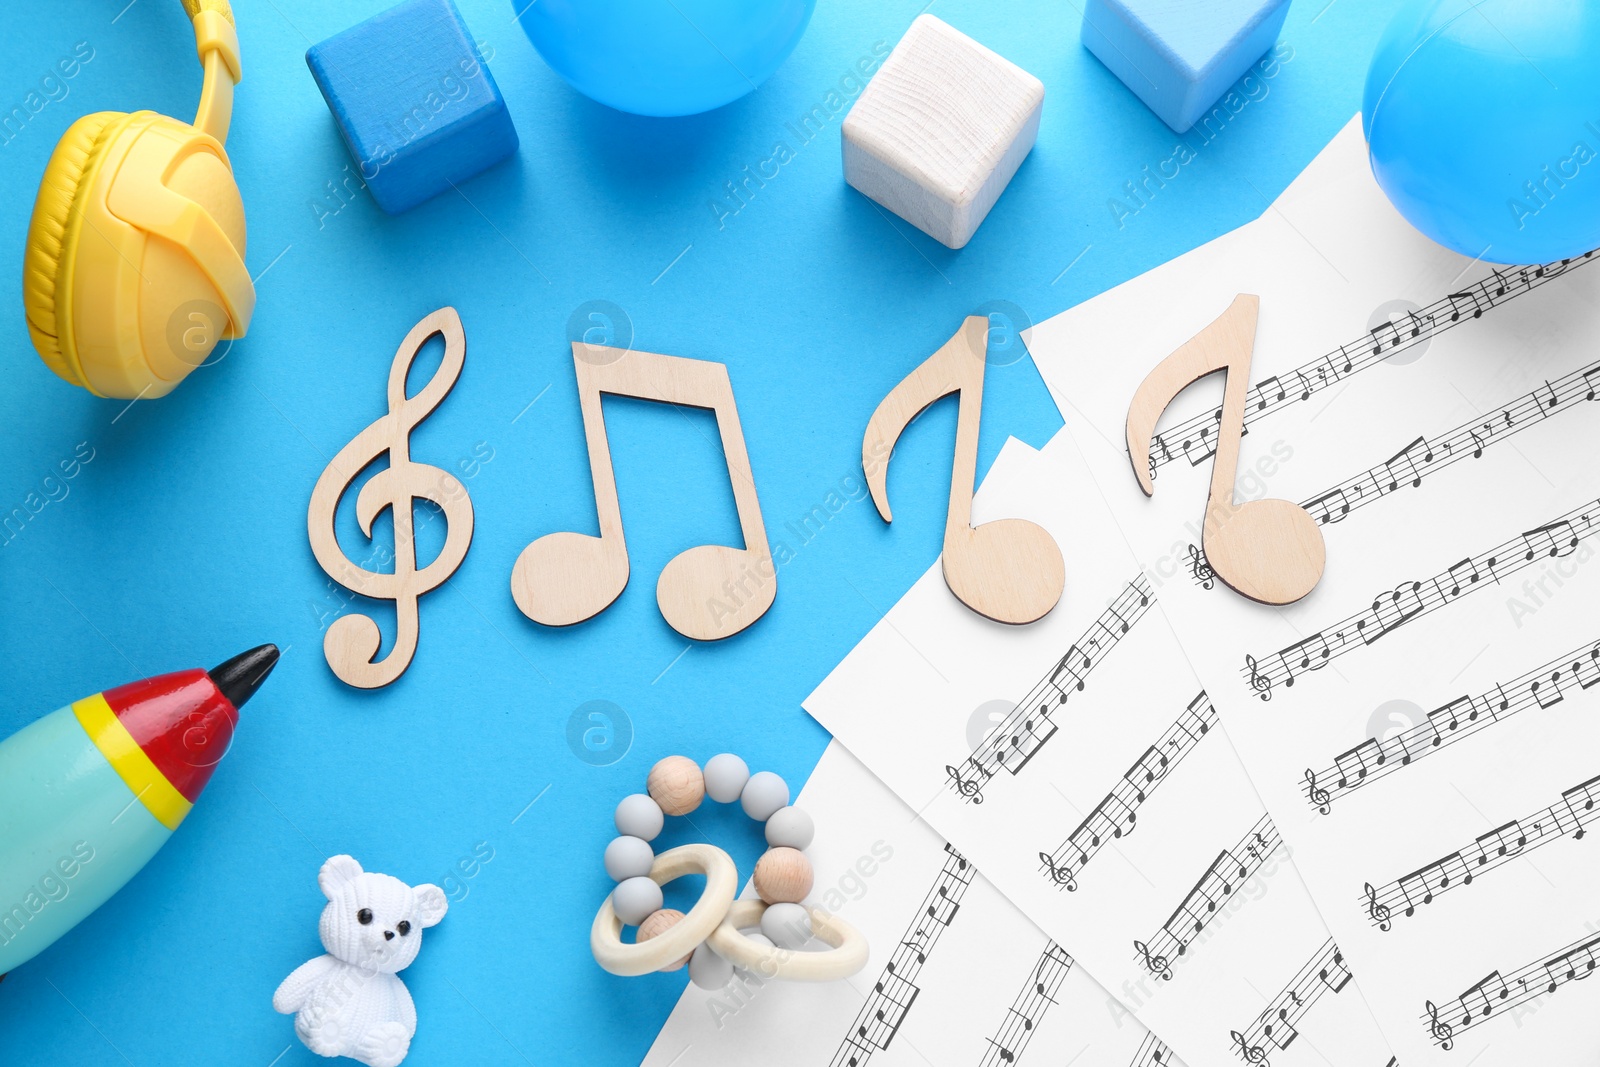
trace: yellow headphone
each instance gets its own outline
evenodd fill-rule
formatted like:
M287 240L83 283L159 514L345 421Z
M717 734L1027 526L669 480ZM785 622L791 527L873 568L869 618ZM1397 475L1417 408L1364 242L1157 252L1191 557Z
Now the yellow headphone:
M205 81L193 125L149 111L92 113L78 120L64 133L46 168L29 227L24 267L24 302L30 335L41 358L58 376L97 395L132 399L165 395L209 356L218 339L245 334L256 301L253 284L244 262L245 222L240 194L223 145L230 123L235 85L241 76L237 34L228 0L181 0L192 20Z

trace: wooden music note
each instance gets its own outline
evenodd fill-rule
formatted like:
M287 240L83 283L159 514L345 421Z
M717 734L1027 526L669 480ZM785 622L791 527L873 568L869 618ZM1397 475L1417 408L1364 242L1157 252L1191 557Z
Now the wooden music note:
M1243 428L1259 301L1255 295L1240 294L1220 317L1162 361L1141 383L1130 405L1126 427L1128 448L1136 476L1146 496L1153 495L1153 485L1146 468L1157 420L1179 393L1198 379L1220 370L1227 374L1202 538L1204 555L1214 574L1241 595L1268 604L1288 604L1305 596L1319 582L1325 563L1325 544L1319 527L1306 510L1289 501L1271 498L1236 504L1235 483Z
M465 334L457 310L448 307L432 312L413 327L399 347L391 367L387 390L389 411L357 435L334 457L315 484L308 511L308 535L316 559L330 577L358 594L396 602L397 638L387 657L377 660L382 637L374 620L360 613L342 616L329 625L324 642L326 659L337 677L354 687L377 688L390 684L408 668L417 648L419 636L419 597L448 580L463 560L473 536L474 514L467 490L457 478L440 468L411 461L408 435L433 411L455 385L464 364ZM374 520L386 508L392 513L395 543L393 572L373 572L350 561L340 547L334 526L339 501L358 473L387 452L390 466L369 478L356 497L356 517L362 532L370 538ZM434 561L419 569L415 555L413 501L429 500L446 516L446 542ZM406 396L406 376L420 348L435 334L442 336L446 347L439 369L415 396Z
M1057 604L1064 588L1064 561L1051 535L1037 523L1018 518L996 519L974 528L970 523L975 478L989 322L984 316L969 316L955 336L891 390L871 416L862 442L863 469L877 510L886 523L892 520L886 489L888 461L900 434L923 409L951 393L958 393L959 405L953 468L942 555L942 572L951 591L969 608L993 620L1015 625L1038 621Z
M511 591L520 610L534 621L554 627L580 623L604 611L621 593L629 580L629 563L601 399L603 393L713 409L717 420L745 547L702 545L689 548L668 562L656 583L658 607L671 628L694 640L711 641L733 636L760 618L774 603L777 580L730 380L722 363L573 342L573 358L598 514L599 536L570 532L547 533L527 546L517 558L511 578Z

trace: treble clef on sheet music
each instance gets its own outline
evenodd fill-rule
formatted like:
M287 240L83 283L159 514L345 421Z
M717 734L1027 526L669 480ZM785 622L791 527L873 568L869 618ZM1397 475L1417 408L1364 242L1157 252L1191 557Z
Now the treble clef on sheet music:
M1203 589L1210 590L1215 586L1215 573L1205 558L1197 545L1189 544L1187 551L1190 563L1191 576Z
M1064 887L1070 892L1076 892L1077 884L1073 875L1064 861L1059 867L1049 853L1040 852L1039 857L1046 869L1051 880L1056 884Z
M1168 958L1163 954L1157 953L1153 954L1145 943L1136 939L1134 943L1135 950L1142 956L1144 964L1151 973L1164 980L1171 980L1173 973Z
M1230 1031L1231 1037L1238 1047L1239 1052L1246 1062L1264 1067L1268 1064L1266 1052L1259 1044L1247 1045L1244 1037L1238 1030Z
M1265 701L1271 699L1272 681L1269 677L1260 673L1255 659L1252 655L1246 654L1246 666L1249 673L1249 686L1260 694L1260 698Z
M975 769L971 777L964 777L959 769L950 765L946 765L947 776L959 794L974 803L981 804L983 800L981 788L988 775L984 774L981 769Z
M1305 774L1308 790L1308 798L1318 809L1321 814L1328 814L1331 809L1331 795L1326 788L1318 785L1316 773L1308 767Z
M1449 1023L1440 1019L1438 1007L1430 1000L1426 1000L1425 1009L1429 1017L1430 1036L1439 1044L1441 1048L1447 1051L1453 1048L1453 1029Z
M1370 882L1364 882L1364 891L1367 898L1367 909L1370 918L1377 923L1380 930L1387 931L1391 929L1391 912L1387 905L1378 901L1376 891Z

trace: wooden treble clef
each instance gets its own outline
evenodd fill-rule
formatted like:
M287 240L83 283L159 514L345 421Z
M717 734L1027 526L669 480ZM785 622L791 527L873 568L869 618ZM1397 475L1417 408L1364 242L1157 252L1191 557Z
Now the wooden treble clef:
M463 561L473 534L473 508L464 485L445 470L410 460L408 435L434 410L455 385L464 364L464 330L456 309L448 307L432 312L413 327L397 350L388 378L388 412L367 427L335 455L316 483L308 511L308 534L315 557L326 573L340 584L367 597L395 601L397 617L396 640L390 652L380 660L381 634L373 618L359 613L338 617L325 632L324 649L330 667L343 682L363 689L387 686L409 667L419 639L419 597L446 581ZM362 532L370 538L374 521L386 508L391 512L395 543L393 572L373 571L351 561L339 546L334 518L341 498L361 471L387 453L390 465L367 480L356 497L356 517ZM413 501L428 500L440 509L448 523L445 544L435 559L419 570L415 554ZM415 396L406 396L406 376L419 350L435 334L442 336L446 348L438 370Z

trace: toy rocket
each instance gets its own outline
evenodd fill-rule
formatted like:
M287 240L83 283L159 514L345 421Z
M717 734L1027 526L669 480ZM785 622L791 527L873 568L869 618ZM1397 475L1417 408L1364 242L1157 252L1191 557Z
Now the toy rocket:
M189 670L138 681L81 699L40 719L0 743L0 975L31 959L75 926L123 886L147 863L183 821L230 745L239 711L278 661L279 650L269 643L240 654L210 671Z

